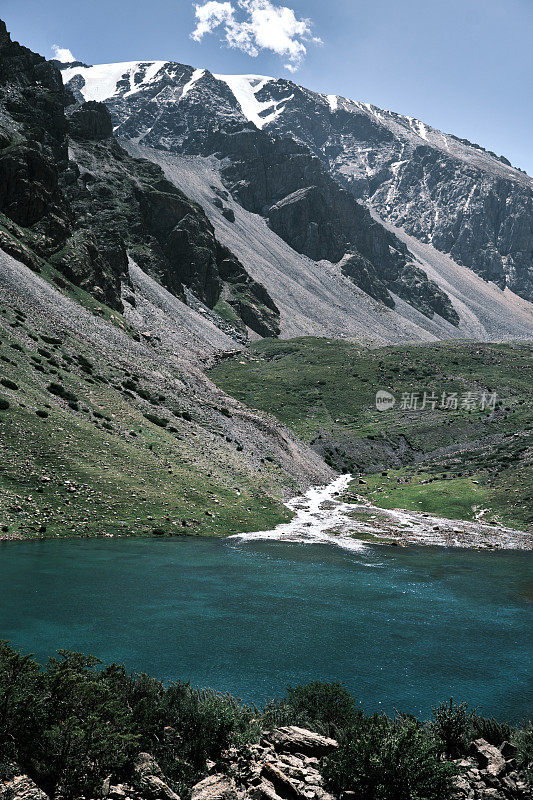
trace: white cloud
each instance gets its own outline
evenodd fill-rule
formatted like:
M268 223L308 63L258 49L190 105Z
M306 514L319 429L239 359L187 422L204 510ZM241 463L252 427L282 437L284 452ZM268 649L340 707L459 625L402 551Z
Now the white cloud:
M199 42L206 33L210 33L217 27L224 22L230 25L234 20L234 9L230 2L219 2L216 0L210 0L202 5L195 5L195 14L197 21L197 26L191 35L192 39Z
M76 61L70 49L61 47L56 44L53 44L51 49L52 49L55 59L63 62L68 63Z
M307 52L306 43L321 44L321 40L317 37L312 36L310 19L298 19L291 8L275 5L269 0L237 0L236 7L229 1L209 0L201 4L195 4L196 27L190 37L199 43L205 35L214 32L218 27L223 27L223 38L230 47L242 50L252 57L256 57L261 50L270 50L288 59L284 65L290 72L295 72L301 64Z

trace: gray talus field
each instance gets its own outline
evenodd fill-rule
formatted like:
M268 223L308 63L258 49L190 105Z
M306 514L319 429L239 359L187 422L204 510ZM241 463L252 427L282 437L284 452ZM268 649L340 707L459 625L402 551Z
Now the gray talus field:
M214 227L217 238L234 252L252 276L266 287L281 312L281 334L283 338L302 335L343 336L367 343L387 344L407 342L422 342L463 338L484 341L529 338L533 335L532 305L509 290L502 290L428 245L424 245L397 228L390 227L405 243L424 271L449 294L460 319L458 328L437 315L430 319L396 296L393 311L368 296L343 274L339 266L326 261L315 262L294 250L269 228L264 218L246 211L230 197L224 202L235 214L235 222L228 221L216 203L217 192L226 191L220 179L218 159L195 156L179 156L124 142L124 146L135 156L152 160L162 167L167 178L202 206Z

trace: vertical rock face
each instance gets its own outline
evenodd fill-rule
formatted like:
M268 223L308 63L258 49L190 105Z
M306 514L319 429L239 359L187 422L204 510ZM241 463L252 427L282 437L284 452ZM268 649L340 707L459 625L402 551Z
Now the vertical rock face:
M315 186L317 167L310 156L317 158L324 173L346 188L351 195L375 209L382 217L452 257L502 288L507 286L527 299L533 299L533 179L511 166L508 161L469 142L436 130L417 120L340 97L320 95L288 81L252 76L220 76L171 62L136 62L108 67L111 88L104 100L109 106L119 136L140 141L148 146L181 153L217 153L240 164L241 174L234 168L241 203L261 213L295 192ZM313 257L333 258L338 255L328 230L320 237L325 222L306 210L301 197L297 211L299 223L304 227L294 245ZM91 68L67 64L64 75L72 90L89 100L98 91ZM261 189L266 208L257 206L250 193L250 174ZM335 217L337 202L332 193L322 206L330 221ZM277 160L256 163L258 152L276 148ZM301 162L297 183L291 178L296 160ZM370 258L377 274L380 270L380 260ZM365 218L359 217L358 227L365 232ZM349 242L359 251L359 242ZM279 220L279 208L272 214Z
M72 94L65 88L58 68L10 39L4 24L0 22L0 242L3 248L37 271L43 258L57 268L66 278L114 308L121 309L121 283L128 278L127 249L134 254L139 264L178 297L184 298L184 286L212 309L224 293L242 335L247 326L263 336L275 336L279 331L279 312L265 289L250 278L242 264L215 240L214 229L201 208L165 179L160 167L130 157L114 139L112 118L105 104L92 100L84 103L74 81Z
M62 197L58 185L58 164L65 164L68 160L66 137L67 124L63 111L68 92L64 89L59 72L41 57L11 41L4 24L0 20L0 211L14 223L34 230L36 237L43 239L58 239L67 234L71 224L69 214L62 206Z

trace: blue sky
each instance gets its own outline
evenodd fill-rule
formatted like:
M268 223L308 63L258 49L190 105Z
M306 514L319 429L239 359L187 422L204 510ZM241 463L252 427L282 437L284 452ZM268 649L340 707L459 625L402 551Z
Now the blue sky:
M175 60L223 73L254 73L288 77L317 91L339 94L422 119L433 126L471 140L508 157L516 165L533 173L533 0L307 0L195 0L204 10L195 16L194 3L187 0L151 0L142 4L133 0L94 0L88 3L74 3L70 0L2 0L2 16L15 39L50 58L53 44L70 49L77 59L90 63L147 59ZM284 30L275 28L281 18L275 9L261 31L254 27L250 8L265 8L273 5L289 7L284 14ZM291 50L279 54L267 48L288 30ZM229 38L243 49L230 48L224 40L229 25ZM314 43L313 37L321 38L322 44ZM190 36L197 29L197 42ZM220 17L223 25L214 27Z

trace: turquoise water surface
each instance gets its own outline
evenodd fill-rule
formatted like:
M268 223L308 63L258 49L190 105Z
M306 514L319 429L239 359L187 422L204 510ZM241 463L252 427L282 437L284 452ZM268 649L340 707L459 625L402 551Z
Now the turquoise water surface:
M144 671L166 681L180 679L226 691L256 703L283 693L284 685L317 680L342 680L368 710L405 710L427 717L432 705L451 696L482 708L483 713L519 722L532 713L533 576L531 554L520 552L485 552L428 548L369 547L357 553L331 546L231 540L114 540L12 542L0 544L0 637L44 660L59 647L93 653L105 661L123 661L131 670Z

